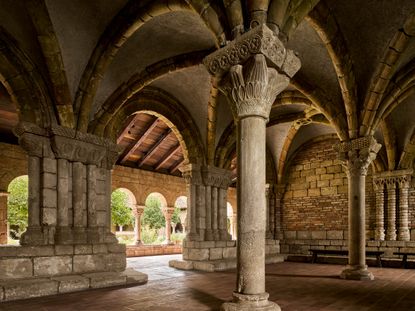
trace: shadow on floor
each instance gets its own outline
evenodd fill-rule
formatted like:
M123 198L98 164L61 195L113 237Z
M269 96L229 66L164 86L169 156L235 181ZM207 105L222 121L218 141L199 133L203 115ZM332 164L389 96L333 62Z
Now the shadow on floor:
M193 288L189 288L190 296L191 294L192 299L196 300L201 303L211 308L212 311L215 310L215 311L220 309L220 307L225 301L214 296L208 293L200 291L200 290Z
M270 273L266 273L266 277L270 277L268 276L275 277L279 277L298 278L310 278L329 279L340 279L339 275L309 275L291 274L286 274Z

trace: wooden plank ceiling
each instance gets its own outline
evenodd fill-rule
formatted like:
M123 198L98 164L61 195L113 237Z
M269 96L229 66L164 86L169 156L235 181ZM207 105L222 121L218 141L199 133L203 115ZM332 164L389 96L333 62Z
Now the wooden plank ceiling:
M119 165L132 167L180 176L179 167L183 164L184 160L182 149L176 136L169 126L161 119L152 115L144 113L139 113L129 117L126 121L125 126L118 136L117 143L124 148L124 152L120 156L118 160Z

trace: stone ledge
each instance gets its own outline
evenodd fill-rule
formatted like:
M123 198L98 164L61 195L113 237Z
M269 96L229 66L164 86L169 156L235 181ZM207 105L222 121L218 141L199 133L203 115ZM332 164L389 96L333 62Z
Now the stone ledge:
M147 283L148 279L147 275L130 268L120 272L102 272L74 275L70 275L55 277L44 277L13 280L0 280L0 301L8 301L60 294L98 288L118 286L122 286L141 285Z
M194 261L190 260L173 260L169 261L169 266L181 270L194 270L208 272L224 271L225 270L234 269L237 267L237 263L236 258L231 258L233 259L217 260ZM285 256L277 254L266 255L266 264L271 264L280 262L284 262Z

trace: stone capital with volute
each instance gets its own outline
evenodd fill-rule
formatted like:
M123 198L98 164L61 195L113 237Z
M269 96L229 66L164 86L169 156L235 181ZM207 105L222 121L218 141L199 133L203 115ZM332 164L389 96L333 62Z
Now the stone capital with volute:
M223 48L211 54L205 58L204 63L209 72L214 76L222 78L219 88L229 99L235 120L249 116L258 116L268 119L272 105L277 95L288 86L290 78L298 71L301 65L300 61L291 50L287 50L275 34L265 25L260 25L251 30L230 43Z
M346 169L346 173L350 175L355 175L366 176L369 166L376 157L377 153L381 149L381 144L378 144L373 136L368 136L356 139L350 141L341 143L334 146L334 148L338 153L339 158Z

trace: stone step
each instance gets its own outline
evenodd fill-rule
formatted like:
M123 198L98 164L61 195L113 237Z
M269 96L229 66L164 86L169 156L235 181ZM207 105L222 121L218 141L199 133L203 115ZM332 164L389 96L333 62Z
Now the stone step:
M231 259L220 260L204 261L178 260L173 260L169 262L169 266L181 270L195 270L209 272L222 271L236 268L237 264L236 257ZM266 264L272 264L285 261L285 255L276 254L271 255L266 255Z
M131 268L129 268L122 272L101 272L53 277L24 278L14 280L6 279L0 280L0 301L8 301L60 294L98 288L117 286L128 286L145 284L148 280L148 276Z

